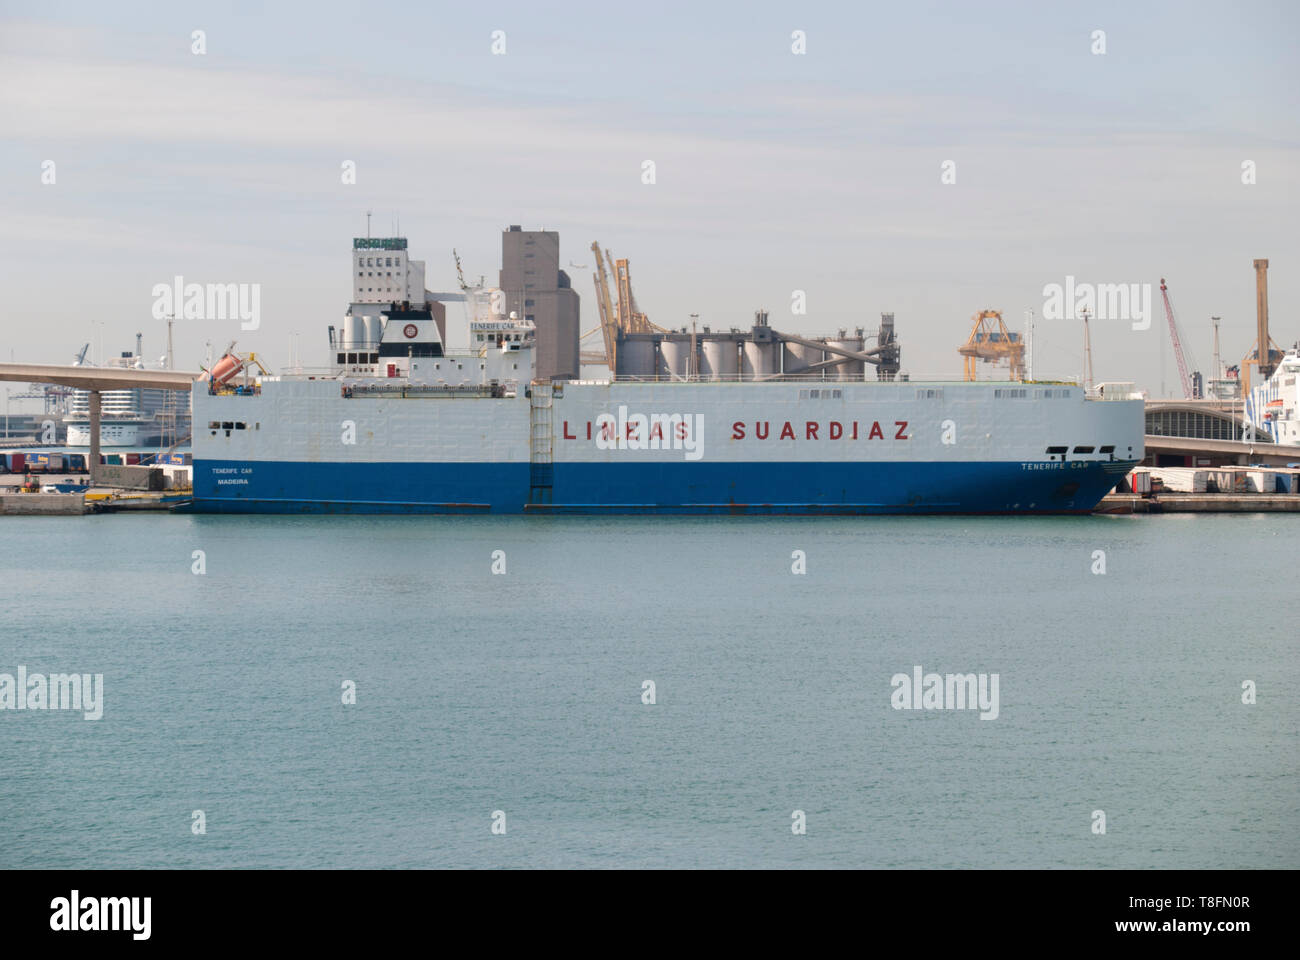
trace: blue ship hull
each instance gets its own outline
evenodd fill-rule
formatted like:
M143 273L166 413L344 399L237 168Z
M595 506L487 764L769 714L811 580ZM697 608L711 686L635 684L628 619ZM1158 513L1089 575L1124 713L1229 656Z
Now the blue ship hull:
M863 462L557 463L542 477L525 463L346 463L195 461L193 511L231 513L494 514L543 513L604 514L881 514L1088 513L1134 464L1130 461L1027 464L1018 462L904 463Z

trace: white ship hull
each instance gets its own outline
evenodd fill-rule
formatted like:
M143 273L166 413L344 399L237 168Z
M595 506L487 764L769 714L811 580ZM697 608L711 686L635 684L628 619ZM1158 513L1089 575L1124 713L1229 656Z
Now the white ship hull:
M536 386L518 397L467 396L394 384L388 396L346 394L338 381L267 379L255 395L214 395L199 383L193 395L195 509L229 512L934 513L1087 513L1143 455L1143 402L1085 400L1079 387L1045 384L864 382L674 383L568 383Z

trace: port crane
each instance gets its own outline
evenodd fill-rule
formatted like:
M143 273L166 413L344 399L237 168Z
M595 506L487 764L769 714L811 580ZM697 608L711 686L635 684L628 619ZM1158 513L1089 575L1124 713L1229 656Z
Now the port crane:
M964 357L965 381L976 381L976 361L988 363L1006 362L1010 369L1010 380L1024 380L1024 368L1025 346L1019 334L1009 330L1003 321L1000 311L985 309L974 315L971 332L966 343L959 347L959 353Z
M1268 313L1267 272L1269 261L1265 259L1255 259L1253 263L1256 275L1257 321L1257 336L1250 350L1242 360L1240 365L1243 381L1243 395L1249 396L1252 388L1252 366L1261 381L1266 381L1283 357L1283 352L1269 334Z
M596 271L593 276L597 304L601 320L600 330L603 336L604 355L594 351L581 353L581 362L606 363L612 375L615 371L618 339L621 334L663 332L667 331L649 321L648 317L637 308L631 284L629 262L626 258L614 259L607 249L602 250L598 242L592 242L591 249L595 257ZM610 275L614 277L617 300L612 297L610 291ZM594 329L582 335L584 340L598 331Z
M1184 399L1193 399L1197 393L1193 380L1193 375L1189 373L1188 352L1183 349L1181 331L1176 319L1167 288L1166 280L1161 278L1160 287L1173 350L1178 367ZM1193 357L1192 362L1193 370L1195 367L1195 361Z

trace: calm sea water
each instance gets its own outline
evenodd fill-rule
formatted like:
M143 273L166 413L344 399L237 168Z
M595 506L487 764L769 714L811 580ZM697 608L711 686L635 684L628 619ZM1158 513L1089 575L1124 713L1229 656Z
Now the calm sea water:
M103 719L56 711L0 712L0 867L1300 867L1300 680L1295 607L1300 518L1247 516L1009 519L254 518L106 516L0 519L0 671L103 673ZM999 674L1000 713L892 710L890 678L919 664L927 671ZM1258 703L1242 704L1242 681L1257 684ZM807 575L791 574L794 550L806 553ZM792 834L792 811L805 811L807 834ZM192 811L204 810L206 835L191 833ZM356 682L356 705L342 704L343 681ZM505 551L506 574L491 574L495 550ZM206 574L193 574L193 550L205 551ZM1105 811L1106 834L1093 834L1093 810ZM505 812L506 834L492 834L493 811ZM656 704L642 704L644 680L655 682ZM1092 574L1095 550L1105 551L1106 574Z

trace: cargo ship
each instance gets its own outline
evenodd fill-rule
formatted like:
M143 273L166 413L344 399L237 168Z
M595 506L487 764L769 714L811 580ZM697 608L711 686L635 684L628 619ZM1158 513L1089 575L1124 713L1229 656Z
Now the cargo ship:
M918 382L902 377L892 315L884 315L874 348L865 348L861 331L818 340L774 331L761 312L747 331L631 333L621 336L614 370L603 380L555 375L578 356L575 332L569 359L550 337L553 318L528 314L542 293L468 289L467 347L453 350L446 340L445 311L434 297L379 303L354 298L341 332L329 327L331 368L276 376L254 370L239 354L227 354L193 390L193 509L206 512L480 514L1064 514L1089 512L1143 456L1143 402L1125 395L1095 399L1073 384L1025 382ZM390 271L380 297L410 290L404 240L379 248L369 239L354 241L354 295L370 293L375 262Z

